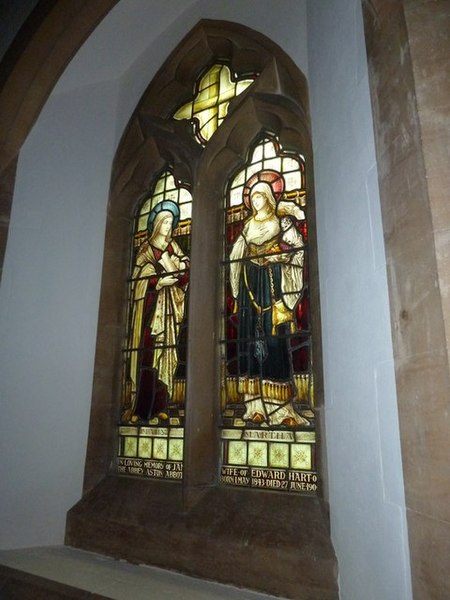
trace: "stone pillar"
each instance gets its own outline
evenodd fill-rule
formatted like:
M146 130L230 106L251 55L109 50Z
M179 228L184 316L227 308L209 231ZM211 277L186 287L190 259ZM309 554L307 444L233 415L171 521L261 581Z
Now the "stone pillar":
M449 500L450 478L450 374L448 350L450 319L450 205L448 196L450 185L449 161L450 155L450 2L446 0L363 0L380 188L388 270L397 387L414 598L418 600L436 600L450 597L450 504Z

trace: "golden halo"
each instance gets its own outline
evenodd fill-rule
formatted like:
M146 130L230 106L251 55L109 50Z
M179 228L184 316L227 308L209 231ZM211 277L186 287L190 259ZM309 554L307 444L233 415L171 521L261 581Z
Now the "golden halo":
M262 170L250 177L244 185L243 194L243 199L245 206L249 209L251 209L250 202L251 189L258 183L262 182L267 183L271 186L273 195L277 203L278 202L284 190L285 186L284 178L282 174L273 170Z

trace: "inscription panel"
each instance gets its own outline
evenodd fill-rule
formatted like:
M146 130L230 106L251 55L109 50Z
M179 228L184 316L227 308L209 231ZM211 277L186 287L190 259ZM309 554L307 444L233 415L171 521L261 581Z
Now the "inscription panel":
M128 426L119 428L119 454L117 458L116 470L118 474L158 479L183 480L183 439L184 435L183 428L163 427L150 427Z
M279 491L288 491L314 495L318 494L319 484L315 461L315 432L266 431L254 430L222 429L222 464L220 478L222 484L226 485L264 489Z

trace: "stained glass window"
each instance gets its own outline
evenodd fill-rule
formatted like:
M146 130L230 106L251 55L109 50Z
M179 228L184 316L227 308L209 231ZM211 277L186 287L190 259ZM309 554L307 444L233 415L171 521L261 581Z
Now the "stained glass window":
M221 478L222 484L248 487L314 493L318 490L315 458L314 409L308 286L308 238L306 214L305 162L303 156L284 151L275 137L267 136L255 146L245 166L232 177L225 199L225 231L222 347L222 457Z
M200 78L194 90L194 99L180 107L173 116L177 120L186 119L191 121L196 140L204 146L223 121L227 115L230 101L244 91L247 87L253 83L255 77L249 78L240 78L232 75L228 66L221 64L215 64Z
M129 290L128 332L124 350L123 391L119 444L118 472L157 478L182 479L182 470L186 376L187 312L192 198L188 189L176 181L170 171L166 171L158 178L151 193L141 204L134 221L133 244Z

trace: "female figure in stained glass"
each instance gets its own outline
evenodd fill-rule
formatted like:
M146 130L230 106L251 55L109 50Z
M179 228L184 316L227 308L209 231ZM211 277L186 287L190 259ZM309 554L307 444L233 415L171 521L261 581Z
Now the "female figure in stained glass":
M280 246L283 236L277 212L277 206L270 183L260 182L253 186L250 195L251 216L246 222L230 253L230 282L232 294L236 301L238 316L238 343L239 353L238 392L246 407L243 418L257 424L265 422L271 425L295 426L308 423L296 411L293 405L295 395L287 334L295 330L293 309L301 297L303 282L303 243L300 235L284 252ZM300 210L294 203L283 202L283 213L288 214Z
M165 410L172 396L174 379L178 364L177 342L185 311L185 297L187 289L189 260L180 247L172 238L173 229L177 226L179 218L179 208L175 202L165 199L154 207L148 218L148 238L139 248L133 273L132 297L133 301L131 330L129 342L130 348L140 350L131 352L129 375L131 385L130 402L123 416L126 421L150 418L159 413L160 418L167 418Z

